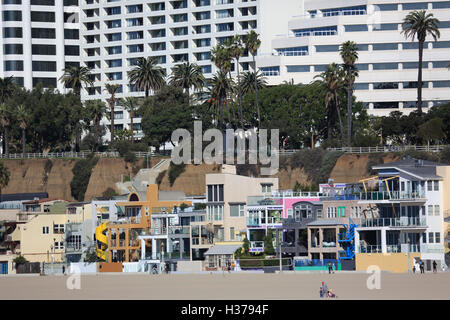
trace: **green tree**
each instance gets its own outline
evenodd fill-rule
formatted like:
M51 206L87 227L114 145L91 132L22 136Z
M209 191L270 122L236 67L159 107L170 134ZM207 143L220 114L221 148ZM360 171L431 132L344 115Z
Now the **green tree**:
M273 239L272 234L269 230L267 234L264 238L264 253L267 255L273 255L275 254L275 250L273 246Z
M3 103L12 96L14 91L15 85L13 78L13 76L9 76L11 77L4 78L0 78L0 103Z
M105 91L107 91L110 96L108 100L109 107L110 113L110 118L111 126L110 130L111 134L111 144L113 144L115 135L114 134L115 129L114 124L114 117L115 105L118 100L116 97L116 93L117 94L120 87L120 85L118 84L111 84L107 83L106 85L105 83Z
M331 63L325 71L314 77L316 78L320 78L320 81L326 89L325 104L327 110L328 128L328 139L331 139L332 130L334 119L334 115L336 111L339 121L339 125L341 137L341 141L343 141L343 128L340 110L339 105L339 95L338 91L342 88L343 84L343 76L342 69L335 63Z
M430 145L430 141L438 141L445 137L445 135L443 131L443 119L439 118L435 118L430 120L429 120L418 127L417 135L421 138L427 141L428 146Z
M203 75L202 70L200 66L194 63L185 62L185 63L176 65L172 68L172 72L169 84L183 88L185 90L188 100L190 99L190 89L192 88L195 90L201 90L205 83L205 79Z
M16 117L19 122L19 127L21 128L22 132L22 151L23 157L25 157L26 147L26 130L28 125L29 119L29 114L23 105L19 105L15 111L15 113Z
M227 98L227 94L232 90L233 86L233 81L227 77L227 74L222 71L218 71L208 82L208 90L210 98L209 100L212 105L218 109L219 116L218 125L219 128L222 128L224 123L224 116L223 107ZM230 117L229 115L229 120L231 120Z
M261 40L259 39L259 35L253 30L250 31L250 32L245 35L244 41L245 45L245 49L252 55L253 63L254 73L257 74L258 70L257 71L255 56L261 44ZM260 89L258 81L258 76L254 77L255 98L257 110L258 123L258 127L259 129L261 125L260 116L260 111L258 97L258 90Z
M402 33L413 41L417 38L419 45L419 56L418 73L417 102L417 109L421 115L422 112L422 88L423 84L422 80L423 56L423 51L424 45L427 35L429 35L433 37L436 42L440 36L439 25L440 21L431 13L427 13L425 9L420 11L414 11L409 13L404 19L402 25L403 29Z
M241 76L241 83L242 95L244 96L247 94L251 93L255 93L255 100L259 99L258 98L257 95L257 91L262 89L266 87L267 85L267 81L265 77L258 71L257 73L248 71L249 72L244 72ZM260 122L260 116L259 105L260 104L256 103L257 108L258 122L259 124Z
M2 189L6 187L8 184L10 180L10 173L7 167L5 167L3 162L0 162L0 196L2 193Z
M9 134L8 136L9 131L8 131L10 124L12 116L12 112L10 107L9 104L3 103L1 104L0 105L0 122L3 128L4 134L5 148L4 152L5 154L9 154Z
M131 143L134 143L134 120L135 114L139 107L140 100L136 97L126 97L125 99L121 99L120 101L120 105L129 113L130 119Z
M145 96L149 97L150 90L157 91L163 87L165 83L165 71L162 67L158 66L158 62L157 58L153 57L139 58L136 65L128 74L130 84L134 85L136 89L145 91Z
M352 141L352 133L353 105L353 87L356 77L358 77L358 70L355 65L358 58L358 51L356 43L352 41L345 41L340 50L340 54L343 61L344 81L347 92L347 146L351 147Z
M99 99L94 99L96 100L87 100L85 103L85 108L87 113L89 117L93 122L94 125L99 125L101 120L106 113L107 109L106 105L103 101Z
M81 93L81 89L83 85L88 85L92 86L94 82L93 81L91 75L90 69L86 67L81 66L79 67L75 66L71 66L63 69L64 74L60 77L59 81L64 84L65 88L71 88L78 97Z
M145 100L139 110L139 112L142 116L141 125L147 141L156 148L158 152L161 145L167 142L171 141L172 132L178 128L192 129L193 123L192 114L189 110L188 102L186 96L181 88L170 86L165 86L153 96Z

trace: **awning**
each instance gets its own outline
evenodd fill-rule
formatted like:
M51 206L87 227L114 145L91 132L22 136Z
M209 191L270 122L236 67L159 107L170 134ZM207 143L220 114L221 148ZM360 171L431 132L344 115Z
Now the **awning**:
M234 254L235 251L241 247L241 245L215 245L206 252L205 255L230 255Z

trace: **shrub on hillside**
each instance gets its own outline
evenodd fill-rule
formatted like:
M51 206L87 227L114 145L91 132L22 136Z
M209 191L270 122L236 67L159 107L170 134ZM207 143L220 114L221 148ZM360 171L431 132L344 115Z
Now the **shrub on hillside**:
M439 156L435 153L430 153L423 151L412 150L408 150L403 152L399 155L403 158L411 158L424 160L433 161L439 161Z
M109 187L102 193L102 197L110 199L114 198L113 197L118 195L114 189L110 187Z
M92 170L98 162L98 158L93 156L92 153L88 158L79 160L76 162L72 170L73 174L73 178L70 184L71 190L71 195L78 201L84 201L84 198L87 187L88 186Z
M182 174L185 170L185 164L176 165L171 162L170 164L168 176L170 185L172 187L174 183L178 176Z
M448 164L450 164L450 146L446 147L440 152L440 162Z
M136 154L134 152L128 151L124 156L124 160L129 163L135 163L137 160Z

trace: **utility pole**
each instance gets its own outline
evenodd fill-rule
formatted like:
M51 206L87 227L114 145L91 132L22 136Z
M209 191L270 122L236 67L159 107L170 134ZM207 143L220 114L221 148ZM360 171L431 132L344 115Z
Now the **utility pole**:
M280 273L282 273L282 262L281 245L281 235L280 230L281 229L277 228L277 233L278 237L277 237L279 249L279 255L280 269Z

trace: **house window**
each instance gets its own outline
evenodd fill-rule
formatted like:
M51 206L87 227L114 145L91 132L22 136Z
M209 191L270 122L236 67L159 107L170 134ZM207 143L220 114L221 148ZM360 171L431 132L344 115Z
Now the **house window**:
M291 208L292 209L288 209L287 212L287 217L288 219L292 219L293 217L293 209Z
M234 227L230 227L230 239L231 241L235 239L235 234Z
M436 180L434 182L434 191L439 191L439 182L440 181Z
M55 251L57 249L64 249L64 245L63 242L61 242L55 241L54 243L54 247Z
M433 232L429 232L429 243L434 243L434 236Z
M54 226L53 233L56 234L63 234L64 232L64 224L54 224Z
M43 234L49 234L49 227L48 226L44 226L43 229Z
M426 235L425 231L423 234L422 232L422 241L425 245L427 242Z
M432 181L427 181L427 191L432 191Z
M273 185L267 184L262 184L262 192L265 193L270 193L271 191L271 186Z
M240 204L238 205L230 205L230 216L233 217L243 217L244 215L244 205Z
M221 185L208 185L208 202L220 202L224 201L224 188L223 184Z
M428 214L429 216L433 215L433 205L428 205Z
M346 207L342 206L340 207L338 207L338 216L341 217L346 217Z
M322 209L318 209L317 212L317 218L322 218Z
M435 243L440 243L440 232L436 232L435 235Z
M435 207L435 215L438 216L440 215L440 206L439 205L435 205L434 209Z
M327 210L327 218L335 218L336 216L336 207L328 207Z

